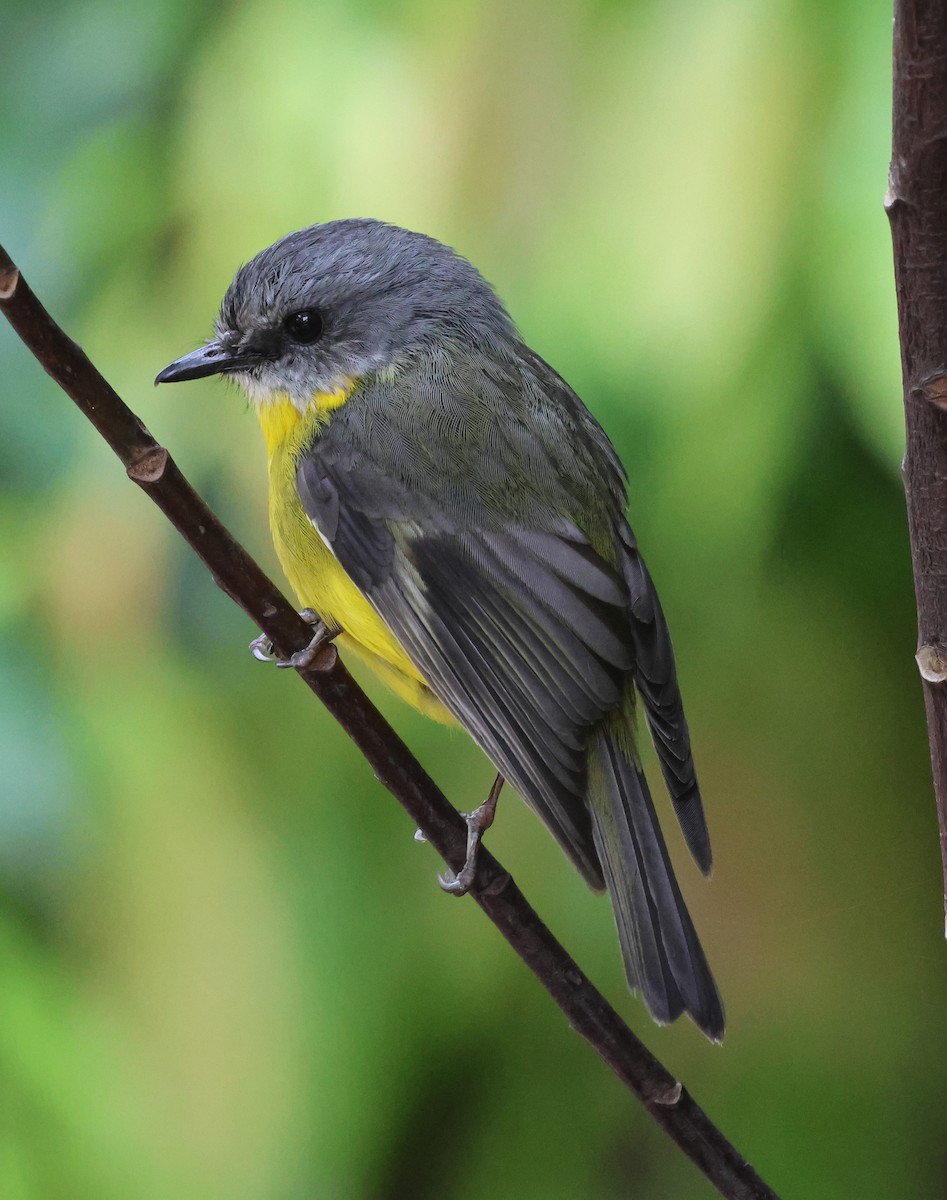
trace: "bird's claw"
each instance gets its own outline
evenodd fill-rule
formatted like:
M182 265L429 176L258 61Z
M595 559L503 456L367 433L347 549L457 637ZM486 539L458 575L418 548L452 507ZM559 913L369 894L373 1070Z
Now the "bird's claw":
M276 665L280 668L292 668L298 670L310 669L327 670L334 666L337 655L334 647L325 645L330 639L329 631L312 610L306 609L299 615L316 629L307 647L292 654L288 660L277 660ZM323 649L329 651L327 655L322 654Z
M266 634L261 634L249 643L249 649L256 660L262 662L270 662L274 661L275 656L273 652L273 647L271 639Z
M476 860L472 864L468 861L458 875L449 870L437 876L439 886L444 892L458 896L462 896L468 893L476 878Z
M468 893L476 878L478 854L483 832L492 822L492 813L489 820L484 821L482 814L487 805L482 805L477 809L467 813L459 813L467 825L467 844L465 864L458 874L450 870L438 875L438 882L443 891L453 895L462 896Z
M249 648L255 659L262 662L274 662L278 668L302 670L313 669L324 671L331 670L337 659L337 650L330 644L332 635L313 609L305 608L299 614L304 621L316 629L308 646L292 655L287 659L280 659L275 656L272 641L267 635L261 634L249 643Z
M438 875L438 883L443 890L453 895L464 896L475 883L477 870L479 849L484 832L493 824L499 795L504 781L503 776L498 774L486 801L472 812L459 814L467 825L467 843L465 864L459 873L449 871Z

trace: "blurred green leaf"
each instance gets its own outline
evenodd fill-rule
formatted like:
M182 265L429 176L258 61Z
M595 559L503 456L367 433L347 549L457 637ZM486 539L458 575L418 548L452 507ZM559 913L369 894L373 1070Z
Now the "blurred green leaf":
M913 661L913 600L897 466L902 424L888 234L882 208L889 139L890 9L882 4L692 0L539 4L237 0L225 7L159 0L148 8L11 0L5 12L0 129L2 236L38 291L269 571L263 447L245 403L217 380L156 394L154 373L205 336L235 267L287 230L334 217L373 214L451 242L494 282L530 343L570 380L605 426L630 470L631 512L672 626L715 847L715 879L708 885L669 841L728 1005L730 1032L721 1052L685 1025L658 1031L625 990L608 903L589 894L530 811L508 796L489 840L565 943L783 1195L941 1197L941 1096L947 1089L941 887L923 720ZM0 1192L17 1200L142 1196L238 1200L613 1197L709 1196L711 1191L570 1031L475 908L438 892L435 861L338 729L298 683L249 659L250 629L5 327L0 339ZM424 721L368 680L372 693L461 809L482 800L492 772L466 737Z

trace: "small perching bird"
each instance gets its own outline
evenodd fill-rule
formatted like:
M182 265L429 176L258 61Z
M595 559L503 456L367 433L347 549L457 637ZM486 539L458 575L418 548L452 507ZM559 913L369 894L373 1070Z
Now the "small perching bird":
M703 873L710 872L711 854L668 630L655 590L625 515L625 472L608 438L570 387L524 343L495 293L470 263L429 237L371 220L341 220L291 233L240 268L223 301L214 340L161 371L159 384L223 373L241 384L256 409L268 449L271 529L281 563L302 604L319 616L314 648L328 635L363 658L403 698L433 718L461 723L500 772L489 801L474 821L469 864L448 886L460 892L474 879L476 836L489 821L502 778L509 780L538 813L591 887L610 892L628 979L659 1023L687 1012L710 1039L722 1040L724 1018L721 1000L675 878L635 744L636 692L640 695L666 783L687 844Z

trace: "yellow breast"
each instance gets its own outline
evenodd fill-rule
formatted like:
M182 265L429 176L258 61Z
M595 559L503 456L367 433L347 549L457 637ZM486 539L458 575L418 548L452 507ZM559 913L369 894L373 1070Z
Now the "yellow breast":
M304 512L295 483L299 456L330 418L331 412L347 401L349 390L315 395L311 407L302 413L288 397L273 398L256 406L268 453L270 525L276 551L285 573L302 606L314 609L332 631L341 630L338 640L341 646L357 653L404 699L433 718L448 722L452 720L430 691L380 616L347 575Z

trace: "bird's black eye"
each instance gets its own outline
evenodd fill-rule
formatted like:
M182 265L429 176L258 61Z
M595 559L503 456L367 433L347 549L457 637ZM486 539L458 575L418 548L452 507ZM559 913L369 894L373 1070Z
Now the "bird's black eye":
M295 312L287 316L283 322L283 327L291 340L299 344L309 345L318 339L324 329L324 321L321 313L316 309L307 309Z

